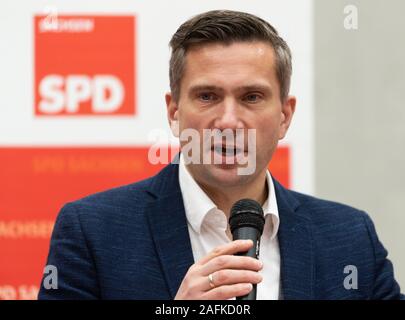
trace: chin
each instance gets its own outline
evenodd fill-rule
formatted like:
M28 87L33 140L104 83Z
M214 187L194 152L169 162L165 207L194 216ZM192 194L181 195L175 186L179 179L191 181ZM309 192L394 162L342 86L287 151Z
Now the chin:
M248 178L252 176L240 175L238 173L238 166L232 165L210 165L206 174L208 175L210 180L216 184L220 186L234 186L242 183L250 179Z

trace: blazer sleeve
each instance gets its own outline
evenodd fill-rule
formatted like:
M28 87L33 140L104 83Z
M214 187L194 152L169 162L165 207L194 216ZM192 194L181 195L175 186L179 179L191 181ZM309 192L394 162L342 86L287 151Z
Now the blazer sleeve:
M375 263L375 276L374 285L372 289L372 295L371 299L378 300L401 299L401 300L405 299L405 296L401 294L399 286L394 277L393 265L387 257L388 253L387 251L379 240L373 223L369 216L365 213L364 217L368 232L371 239L374 251Z
M72 203L67 203L61 210L55 224L51 239L47 263L47 266L51 265L57 268L57 288L46 289L44 285L44 281L48 274L45 274L41 282L38 299L42 300L55 299L97 299L99 295L96 270L94 262L87 244L85 235L83 231L77 206Z

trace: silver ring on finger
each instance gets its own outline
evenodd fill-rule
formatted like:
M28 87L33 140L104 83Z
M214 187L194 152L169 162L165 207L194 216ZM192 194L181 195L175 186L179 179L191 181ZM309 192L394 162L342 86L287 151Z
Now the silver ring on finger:
M211 288L215 288L216 286L213 279L213 275L212 273L208 275L208 278L209 284Z

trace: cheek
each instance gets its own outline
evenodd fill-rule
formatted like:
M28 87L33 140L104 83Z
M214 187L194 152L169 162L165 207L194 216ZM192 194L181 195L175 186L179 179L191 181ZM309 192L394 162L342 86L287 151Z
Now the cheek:
M259 155L263 154L264 157L268 153L272 153L274 150L278 142L280 127L279 119L271 118L273 119L268 119L257 123L256 129L257 151Z
M183 121L180 121L180 130L193 129L197 130L198 131L202 131L200 130L201 124L201 122L192 118L184 118Z
M181 113L179 114L180 128L181 130L188 129L195 129L199 131L199 133L203 129L210 129L209 124L207 121L208 117L207 116L203 116L200 114L194 113L188 110Z
M256 123L257 133L258 137L262 137L265 141L267 139L271 139L275 136L278 136L278 133L280 129L280 116L278 115L274 115L270 116L264 116L259 119Z

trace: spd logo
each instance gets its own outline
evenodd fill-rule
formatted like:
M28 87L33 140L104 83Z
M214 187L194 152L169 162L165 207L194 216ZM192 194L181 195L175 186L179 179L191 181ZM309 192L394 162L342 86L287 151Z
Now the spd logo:
M35 60L35 77L34 81L35 99L35 116L43 116L118 115L135 115L135 17L131 16L36 16L34 20L35 40L34 48Z

